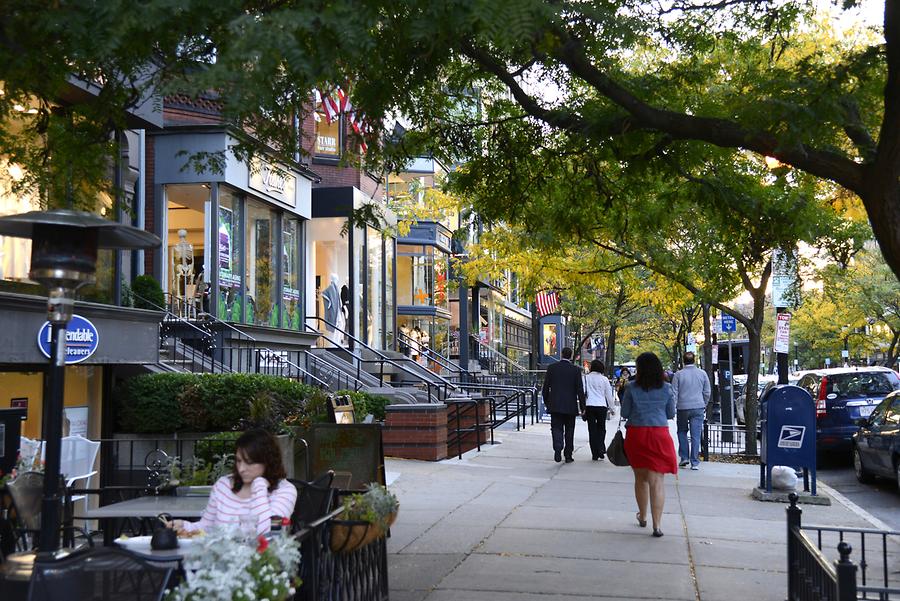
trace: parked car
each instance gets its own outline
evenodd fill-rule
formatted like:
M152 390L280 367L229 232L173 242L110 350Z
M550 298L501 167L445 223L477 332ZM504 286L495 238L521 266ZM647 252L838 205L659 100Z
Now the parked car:
M867 483L872 481L875 475L895 479L900 489L900 390L889 395L876 407L871 416L858 420L860 428L853 436L853 462L856 476L860 482Z
M797 384L809 392L815 403L817 427L817 450L849 450L852 444L852 438L859 428L858 420L869 417L885 397L896 390L900 390L900 380L896 372L888 368L875 366L854 368L835 368L807 371Z
M747 375L742 376L734 376L736 416L738 423L742 425L745 424L746 386ZM757 401L761 398L763 392L768 385L774 385L778 379L778 375L764 374L758 375L757 394ZM740 385L738 379L739 377L742 378Z

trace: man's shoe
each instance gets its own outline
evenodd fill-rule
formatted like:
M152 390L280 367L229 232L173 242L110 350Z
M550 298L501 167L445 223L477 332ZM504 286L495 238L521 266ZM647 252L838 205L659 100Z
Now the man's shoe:
M574 462L574 460L571 456L565 458L565 463L569 463Z
M692 465L690 469L693 471L699 471L699 465Z
M554 461L557 462L561 462L562 460L562 458L561 451L555 451L554 454Z
M595 455L591 457L593 461L597 461L598 459L602 459L602 458L596 455Z
M691 463L687 460L683 460L679 462L679 467L686 467Z

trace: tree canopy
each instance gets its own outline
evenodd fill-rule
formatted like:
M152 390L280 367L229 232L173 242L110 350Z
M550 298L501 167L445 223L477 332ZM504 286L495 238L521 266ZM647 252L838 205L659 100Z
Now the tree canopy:
M586 202L603 207L612 197L629 193L663 163L687 177L705 176L704 166L753 163L745 155L776 157L799 180L808 176L849 189L861 198L884 256L896 275L900 270L900 8L887 1L881 31L840 30L837 19L813 12L819 3L797 0L738 0L708 3L695 2L492 0L330 0L326 1L150 0L145 2L24 0L3 2L0 29L0 120L17 116L20 126L1 129L0 155L26 168L20 187L37 185L48 204L85 200L106 184L101 168L116 151L109 134L126 125L125 111L150 93L206 95L220 101L225 118L255 136L240 152L264 145L289 156L302 147L291 119L308 109L310 90L339 84L352 90L354 104L375 124L392 115L404 115L410 131L402 143L371 154L372 162L427 150L455 162L484 154L486 141L519 145L535 153L495 158L491 166L515 194L540 185L546 168L569 169L573 184L567 193L546 197L577 212ZM74 98L65 92L73 77L91 85L97 93ZM749 194L731 199L736 211L752 214L757 198ZM577 153L577 160L555 164L542 150ZM573 207L570 191L584 185L582 203ZM851 0L832 5L835 15L858 4ZM781 218L801 219L781 205ZM706 200L713 205L723 200L712 192ZM378 127L369 134L374 149Z

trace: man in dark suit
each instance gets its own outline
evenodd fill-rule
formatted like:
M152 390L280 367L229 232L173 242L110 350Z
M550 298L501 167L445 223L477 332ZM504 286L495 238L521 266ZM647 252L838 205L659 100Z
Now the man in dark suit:
M551 365L547 368L542 392L544 404L551 416L551 428L555 461L560 462L564 451L566 464L574 461L572 457L574 446L574 430L577 416L584 412L586 400L581 369L572 363L573 350L568 347L562 349L562 360Z

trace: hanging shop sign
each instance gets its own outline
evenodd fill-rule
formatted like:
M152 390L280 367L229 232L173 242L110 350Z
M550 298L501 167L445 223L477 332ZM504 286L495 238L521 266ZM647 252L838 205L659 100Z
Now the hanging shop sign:
M66 328L66 351L65 364L73 364L81 362L92 356L99 346L99 334L97 329L88 319L74 314ZM51 342L52 331L50 322L46 321L39 330L37 338L38 348L45 357L50 358Z
M294 176L286 169L255 158L251 164L249 180L249 187L292 207L296 206L295 190L296 182Z

